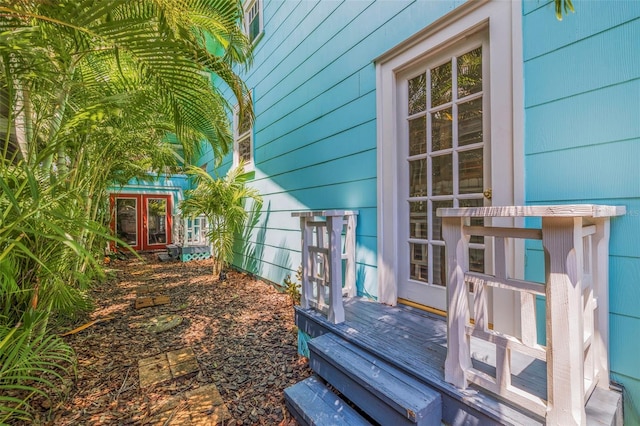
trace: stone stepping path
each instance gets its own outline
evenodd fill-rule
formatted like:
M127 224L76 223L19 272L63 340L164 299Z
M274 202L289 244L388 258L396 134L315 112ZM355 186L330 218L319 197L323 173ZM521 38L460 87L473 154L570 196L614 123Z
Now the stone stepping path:
M190 347L178 350L160 354L155 356L139 360L138 364L140 383L140 387L144 388L183 376L199 372L199 366L193 350Z
M224 422L232 417L231 416L215 384L210 384L184 393L173 396L163 401L154 408L152 406L152 418L145 424L158 425L187 426L214 426Z
M135 309L140 309L155 306L164 305L170 303L170 299L168 296L160 295L159 296L147 297L140 297L136 298L135 303Z

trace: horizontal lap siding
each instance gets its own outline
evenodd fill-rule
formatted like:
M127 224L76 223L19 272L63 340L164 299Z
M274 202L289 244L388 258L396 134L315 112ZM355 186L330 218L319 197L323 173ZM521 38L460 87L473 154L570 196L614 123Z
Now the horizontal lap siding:
M552 3L525 1L524 8L525 137L526 197L528 204L576 203L593 203L623 205L627 206L627 216L612 219L610 250L610 351L612 379L625 385L625 419L627 424L640 424L640 371L636 356L640 348L640 230L640 175L638 164L640 157L640 2L615 2L603 1L573 2L577 11L558 23L553 17ZM526 274L530 278L540 278L543 255L539 245L527 244Z
M256 46L253 66L242 76L253 92L255 113L254 136L255 173L250 185L259 190L265 200L262 211L255 224L236 245L235 264L276 283L281 283L287 274L294 275L301 262L299 220L291 217L291 212L312 209L357 209L360 213L357 226L357 286L360 294L377 296L377 191L375 58L464 2L360 1L266 1L264 5L264 34ZM213 157L210 149L204 147L200 162L207 163L207 170L213 173ZM232 164L231 156L226 156L217 172L223 175ZM231 99L229 88L221 87L224 95Z

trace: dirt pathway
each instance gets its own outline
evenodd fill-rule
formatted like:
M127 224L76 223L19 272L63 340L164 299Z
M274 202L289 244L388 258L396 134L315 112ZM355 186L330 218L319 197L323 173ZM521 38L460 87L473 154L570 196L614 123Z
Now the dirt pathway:
M66 401L50 408L44 401L36 423L62 425L165 425L216 424L222 418L222 424L252 424L286 425L292 422L284 406L283 389L307 377L311 373L305 360L297 355L295 327L290 299L285 294L279 294L270 286L238 272L229 272L226 282L216 282L211 274L211 261L180 263L160 263L152 256L146 256L144 263L138 260L116 261L112 263L118 279L94 290L96 309L88 319L114 317L64 339L76 350L78 361L78 379L68 387ZM161 383L153 384L140 375L140 360L158 356L166 363L167 355L189 353L196 359L179 365L182 369L171 366L171 372ZM145 291L168 296L171 303L135 310L134 305L137 294ZM149 328L149 321L162 315L180 316L183 322L168 331L156 332ZM214 402L216 389L221 398ZM223 402L227 412L220 407Z

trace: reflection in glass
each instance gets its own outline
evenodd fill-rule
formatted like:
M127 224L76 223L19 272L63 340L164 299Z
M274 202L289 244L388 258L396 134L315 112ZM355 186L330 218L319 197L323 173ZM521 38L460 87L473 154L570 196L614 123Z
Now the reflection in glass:
M238 143L238 153L239 159L241 159L246 163L250 163L252 159L251 152L251 142L250 137L246 137L239 140Z
M410 243L410 278L416 280L428 282L428 256L427 245L421 244Z
M409 116L419 112L425 111L426 107L426 74L422 74L410 80L409 79L408 92L408 106Z
M451 107L443 110L438 111L431 114L431 123L432 127L431 131L432 139L432 151L436 151L451 148L452 146L452 112Z
M431 70L431 107L433 107L452 101L452 75L451 62L448 62Z
M479 198L475 199L463 199L459 200L459 207L483 207L484 203L483 198ZM472 217L470 220L470 226L484 226L484 218ZM472 235L470 238L470 243L484 244L484 237Z
M485 255L484 249L475 249L469 248L469 270L473 272L484 273L485 271L484 265L485 263L484 259Z
M475 143L479 143L483 142L483 123L482 98L478 98L458 105L458 145L463 146Z
M418 118L410 120L409 123L409 155L411 156L426 153L426 118L427 117L423 116Z
M418 160L409 162L409 197L426 196L427 192L427 184L426 163L426 159L422 159Z
M452 194L453 188L453 178L452 157L451 153L446 155L436 156L432 157L432 195L448 195Z
M453 200L447 200L443 201L432 201L432 240L442 240L442 221L441 217L438 217L436 213L438 208L449 208L453 207Z
M476 193L481 193L483 190L483 148L467 151L459 152L459 193L463 194Z
M461 98L482 91L482 48L479 47L457 58L458 97Z
M167 208L167 199L147 199L147 205L148 209L147 216L147 225L148 243L149 245L156 244L166 244L167 240L166 218Z
M445 286L446 280L445 250L445 246L433 245L432 247L434 260L432 264L433 274L433 279L432 284L436 285Z
M427 218L427 201L421 201L419 202L410 202L410 221L409 219L410 227L410 238L414 238L425 239L428 237Z
M238 135L242 135L250 130L252 125L251 109L248 107L239 112L237 116L239 121L238 126Z
M128 244L133 246L137 245L137 200L129 198L116 198L116 231L117 237Z

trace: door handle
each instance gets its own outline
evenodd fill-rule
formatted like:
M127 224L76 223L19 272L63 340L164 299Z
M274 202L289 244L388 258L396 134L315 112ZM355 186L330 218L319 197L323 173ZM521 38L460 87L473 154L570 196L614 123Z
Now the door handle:
M489 200L493 199L492 198L492 189L490 188L483 191L483 193L484 197Z

